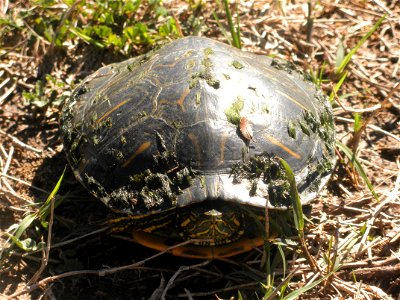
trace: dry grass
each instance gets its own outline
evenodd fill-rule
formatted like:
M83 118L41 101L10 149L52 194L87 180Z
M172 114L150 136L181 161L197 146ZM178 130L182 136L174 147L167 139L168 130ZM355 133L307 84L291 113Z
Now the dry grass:
M204 262L172 257L165 253L157 253L133 244L124 237L107 236L94 224L107 215L108 211L85 192L67 171L60 193L67 196L58 208L51 207L48 231L37 225L27 231L27 236L37 241L46 241L47 249L25 253L17 247L0 261L0 299L72 298L193 299L261 299L271 283L273 291L281 282L288 282L288 289L294 290L319 279L324 279L300 298L395 299L400 292L400 184L399 89L393 90L399 77L400 53L400 6L398 1L369 1L322 1L312 7L313 24L307 26L307 1L240 1L239 6L243 50L275 55L292 61L304 70L323 71L322 87L329 95L339 78L335 72L335 63L340 43L349 52L383 14L387 14L386 20L353 57L345 83L337 94L334 112L337 126L337 139L352 147L376 190L379 201L374 198L357 173L338 152L339 160L327 189L313 205L311 221L306 230L306 247L314 263L305 259L295 237L284 247L287 269L282 268L278 247L271 246L270 262L276 262L272 273L268 273L263 252L258 250L230 259ZM36 208L35 203L45 200L61 174L66 162L58 136L59 105L53 103L43 106L25 103L21 93L35 91L36 79L45 82L45 89L39 100L68 96L71 84L105 63L122 59L125 54L97 48L75 40L61 48L48 41L26 22L21 24L23 31L1 30L0 59L0 230L2 234ZM173 16L183 34L193 33L195 27L207 36L224 41L212 14L216 9L223 21L223 11L211 2L205 2L199 11L192 7L197 2L164 1L169 14ZM4 1L0 3L0 14L4 17L17 16L17 11L35 7L24 1L9 3ZM361 132L353 134L354 113L369 121ZM49 10L67 17L78 17L61 2ZM131 52L139 53L148 50L139 44ZM55 81L45 81L46 74L50 74ZM7 246L2 235L2 248ZM146 14L143 6L140 14Z

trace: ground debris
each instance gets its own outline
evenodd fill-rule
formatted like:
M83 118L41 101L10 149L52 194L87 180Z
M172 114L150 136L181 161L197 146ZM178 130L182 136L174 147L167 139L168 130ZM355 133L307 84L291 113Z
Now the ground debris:
M268 290L265 267L266 257L262 248L230 259L201 263L156 252L134 244L129 236L106 235L98 226L111 213L79 186L71 173L67 172L59 193L67 196L61 206L55 208L48 262L39 249L27 254L16 246L0 262L0 299L18 295L18 299L35 299L45 296L59 298L144 298L157 297L190 299L194 297L236 299L239 290L244 299L260 298L275 288L290 275L287 291L294 291L333 272L318 285L301 296L305 299L316 298L371 299L395 299L399 293L400 254L399 125L399 89L390 94L399 75L400 57L400 7L397 1L330 1L315 2L309 19L306 1L238 1L242 45L244 50L288 60L313 76L329 96L341 74L334 73L337 58L352 49L382 15L386 13L386 20L352 58L344 84L336 94L337 101L334 110L338 140L345 144L352 138L354 127L372 114L388 95L392 106L383 109L372 119L361 136L356 155L375 188L379 201L375 200L351 164L344 164L345 156L339 159L328 187L313 206L305 237L310 254L314 257L323 274L316 274L303 257L296 252L297 238L274 241L284 246L287 266L283 269L280 253L275 245L270 245L270 259L275 262L273 287ZM50 6L43 15L34 17L41 5L32 6L23 1L5 2L0 7L0 18L18 22L11 26L4 20L0 33L0 252L10 245L5 234L36 208L32 203L44 201L54 186L67 162L58 135L58 117L61 103L79 81L100 66L123 59L121 52L113 51L117 46L100 48L74 35L61 44L55 44L58 37L67 35L62 24L67 24L74 18L89 18L76 10L82 1L68 7L65 3ZM225 42L212 12L216 12L221 22L226 26L225 13L211 1L204 1L200 4L172 0L164 7L186 36L197 32ZM47 242L47 231L38 222L22 237ZM28 282L40 268L43 256L48 263L34 284ZM149 45L132 43L132 55L146 51ZM134 16L140 19L149 11L141 4ZM55 13L64 16L61 24L54 21ZM40 18L52 25L45 30L46 23L37 23ZM215 82L209 82L210 86L217 89ZM25 16L28 7L31 15Z

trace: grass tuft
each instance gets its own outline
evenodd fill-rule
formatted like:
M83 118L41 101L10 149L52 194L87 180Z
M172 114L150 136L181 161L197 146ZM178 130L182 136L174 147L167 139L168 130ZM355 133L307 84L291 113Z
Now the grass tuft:
M5 247L1 249L0 256L0 261L6 253L8 253L11 249L12 245L15 245L21 249L26 252L40 250L44 245L43 241L38 243L31 239L32 238L27 238L21 241L21 238L29 227L36 221L39 221L43 228L45 229L48 227L48 223L47 218L50 213L51 202L54 201L54 208L61 204L63 200L63 197L55 197L59 189L65 173L66 168L65 168L57 183L52 191L49 195L45 202L33 213L29 214L18 224L14 224L11 228L12 233L8 232L3 233L9 238L5 244L9 244L9 247Z
M373 196L377 201L379 200L378 195L377 195L371 182L367 176L362 166L351 149L342 143L338 141L336 141L336 145L346 156L351 164L356 168L357 172L362 178L368 187L371 192Z

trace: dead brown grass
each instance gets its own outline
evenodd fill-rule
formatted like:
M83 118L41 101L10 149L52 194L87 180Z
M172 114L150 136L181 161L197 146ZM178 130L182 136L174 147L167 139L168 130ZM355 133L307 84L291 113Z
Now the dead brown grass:
M305 294L302 298L369 299L396 299L400 291L400 162L399 107L400 91L396 90L388 97L399 77L400 53L400 6L398 1L323 1L313 4L313 27L306 27L307 1L243 1L239 2L242 41L244 50L273 55L290 60L305 70L320 70L325 61L323 88L328 94L337 80L334 69L338 46L341 40L346 50L352 49L379 17L387 13L386 20L353 57L346 82L339 93L335 113L338 140L347 143L352 140L353 112L360 112L364 118L374 115L360 136L357 149L357 156L375 187L380 201L375 200L355 171L343 161L339 161L328 187L314 204L311 219L313 223L306 228L307 247L323 274L331 272L340 263L340 268L326 280ZM24 253L17 248L0 263L0 298L32 299L45 297L52 299L76 298L189 299L238 299L238 289L245 299L263 298L259 282L266 282L262 253L256 251L230 260L202 262L171 257L167 254L158 254L124 240L102 235L89 221L104 218L108 212L84 192L68 172L61 194L69 194L68 199L54 211L54 225L48 251ZM3 31L0 53L0 232L3 233L23 218L24 214L34 210L31 204L46 199L66 163L58 135L59 106L50 106L44 109L24 103L21 92L34 90L36 81L48 74L65 83L66 87L52 87L60 96L67 93L69 84L83 77L102 64L121 59L121 55L80 45L57 49L31 29L27 29L20 37ZM295 290L319 275L299 253L291 252L287 259L291 278L289 288ZM197 20L204 22L202 35L224 40L210 13L218 8L211 2L205 2ZM165 3L185 34L191 13L190 4L180 1L171 1ZM27 2L9 3L3 0L0 4L0 12L4 17L17 9L33 7ZM27 234L38 241L47 239L48 232L33 228ZM278 266L274 270L276 287L285 272ZM66 7L60 2L57 10L65 13ZM385 98L391 104L380 108ZM2 235L2 247L6 246Z

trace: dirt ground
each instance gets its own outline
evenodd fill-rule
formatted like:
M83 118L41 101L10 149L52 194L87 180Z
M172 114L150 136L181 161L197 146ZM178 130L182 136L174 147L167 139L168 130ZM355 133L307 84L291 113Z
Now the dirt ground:
M342 87L336 94L334 106L337 140L356 150L358 159L377 194L377 200L341 150L337 150L338 160L327 187L313 204L306 235L308 250L322 271L320 276L295 244L285 246L287 270L282 269L281 254L276 243L270 244L270 259L277 263L269 277L262 250L258 249L232 258L208 261L174 257L167 253L159 253L133 243L128 235L107 235L99 226L110 214L106 207L94 198L77 182L68 166L59 135L59 116L62 104L55 103L70 94L72 82L77 82L104 64L123 60L127 55L83 43L77 43L58 48L42 37L31 38L38 34L31 29L19 36L13 31L1 31L0 54L0 168L0 299L263 299L271 279L275 288L290 274L288 290L294 291L334 270L334 274L298 297L312 299L400 299L400 112L399 66L400 62L400 1L338 1L314 2L312 31L307 25L307 1L238 1L243 51L277 56L291 61L304 71L322 72L322 89L329 95L339 79L335 73L335 63L341 45L347 54L385 13L386 17L381 25L356 52L347 68L348 75ZM65 167L66 172L56 199L63 199L52 214L50 247L48 252L40 250L26 252L16 246L11 247L6 232L12 232L25 216L36 211L55 186ZM211 1L205 1L198 19L203 23L199 34L226 42L212 14L216 10L223 24L224 13ZM184 35L194 34L187 28L192 2L165 1L164 5L180 25ZM36 220L21 238L46 243L50 232ZM5 1L0 5L2 17L10 16L21 8L35 10L35 5L25 2L9 3ZM34 93L38 80L46 85L45 92L37 97L37 103L27 103L24 92ZM354 135L353 124L359 115L365 128ZM68 11L60 1L51 7L62 13ZM135 55L146 52L151 47L137 46ZM46 79L47 73L64 85L58 85ZM39 105L44 98L54 99L54 103ZM308 31L312 37L307 41Z

